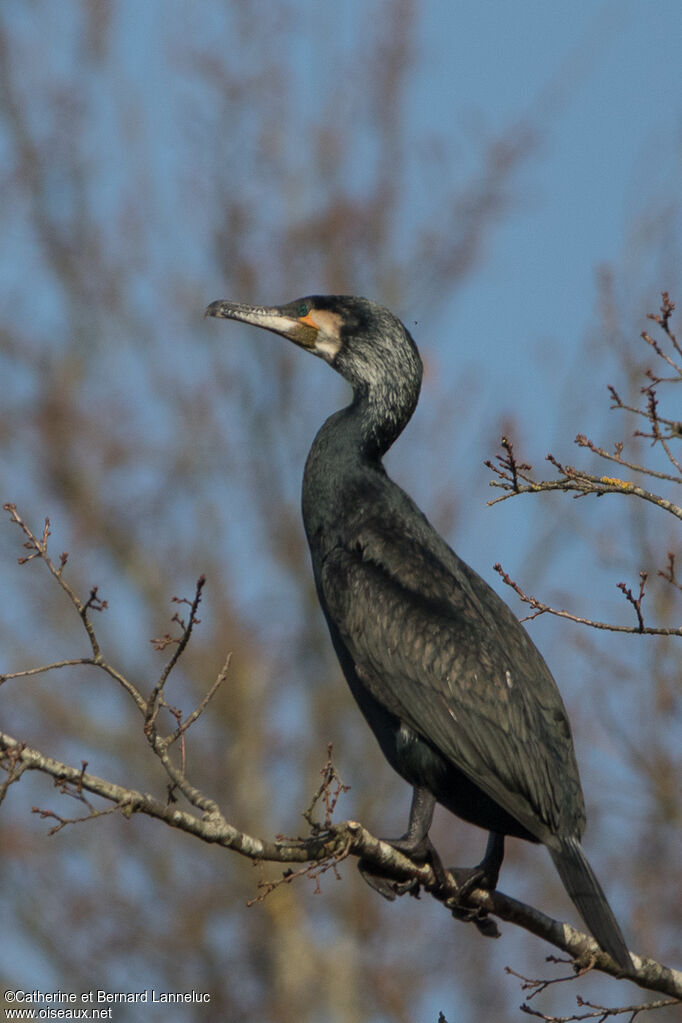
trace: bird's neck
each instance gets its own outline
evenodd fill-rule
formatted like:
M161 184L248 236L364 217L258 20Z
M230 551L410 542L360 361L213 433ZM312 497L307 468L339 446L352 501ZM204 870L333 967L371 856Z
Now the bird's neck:
M403 382L402 386L390 386L355 389L352 403L329 417L317 434L311 452L325 463L324 471L329 472L335 465L341 469L346 466L354 471L360 466L376 467L381 465L382 458L405 428L415 410L419 394L418 383L411 387Z
M323 425L313 443L305 466L302 500L304 522L310 545L314 549L316 537L333 537L335 524L356 501L369 499L377 483L387 480L381 458L403 430L417 405L418 387L402 403L396 400L396 395L378 395L374 392L355 391L353 403L332 415Z
M346 434L349 442L355 445L362 457L370 462L379 462L405 428L416 408L420 389L420 377L389 379L376 382L370 387L359 387L355 389L352 404L342 411L345 415L342 429Z

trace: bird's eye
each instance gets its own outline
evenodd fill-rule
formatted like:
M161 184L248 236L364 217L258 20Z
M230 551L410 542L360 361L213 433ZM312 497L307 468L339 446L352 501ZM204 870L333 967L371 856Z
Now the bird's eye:
M301 302L297 308L297 314L300 318L306 316L309 312L310 308L309 303L305 302Z

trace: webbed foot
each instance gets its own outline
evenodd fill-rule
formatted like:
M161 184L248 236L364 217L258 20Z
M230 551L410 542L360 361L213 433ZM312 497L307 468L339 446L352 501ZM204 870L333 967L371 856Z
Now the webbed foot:
M476 888L482 888L492 892L497 886L500 870L504 856L504 836L494 832L490 832L484 857L478 865L467 871L453 870L459 886L459 899L465 899Z
M428 863L432 868L439 888L446 883L446 874L439 856L429 837L425 836L416 843L409 833L399 839L382 839L387 843L419 865ZM365 881L381 895L391 901L401 894L418 894L419 881L414 878L404 881L398 881L378 872L375 865L371 865L361 858L358 862L358 868Z
M446 883L446 874L439 856L428 835L433 816L436 799L427 788L415 786L413 790L413 796L407 832L399 839L384 841L420 865L427 863L432 867L439 887ZM397 895L418 893L419 882L414 879L401 882L380 873L374 865L370 866L365 860L360 859L358 867L365 881L381 895L390 900L395 899Z

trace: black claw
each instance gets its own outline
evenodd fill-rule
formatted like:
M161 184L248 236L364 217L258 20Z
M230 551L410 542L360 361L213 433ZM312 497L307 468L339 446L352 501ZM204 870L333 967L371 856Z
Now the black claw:
M394 901L398 893L395 889L396 883L389 878L377 874L374 867L369 867L362 858L357 864L359 870L365 882L383 897L389 901Z
M409 835L396 840L382 839L387 844L411 859L417 865L429 864L432 868L439 889L447 884L447 875L437 852L427 835L416 842ZM403 894L416 894L421 883L416 879L400 882L378 873L376 866L370 865L361 858L358 862L358 868L365 881L377 892L390 901Z
M459 891L458 898L464 901L475 888L482 888L486 890L493 890L495 886L490 884L490 880L485 871L480 864L479 866L472 868L464 879L458 882Z
M467 923L473 923L484 937L496 938L500 937L500 932L495 920L490 917L487 912L479 908L467 908L459 906L454 899L450 899L445 904L452 914L455 919Z
M484 857L480 864L468 871L454 870L459 889L459 898L464 899L477 887L490 891L496 890L504 854L504 836L491 831Z
M389 901L394 901L397 897L408 894L418 897L420 884L418 880L414 878L404 881L395 880L377 873L375 867L368 864L361 858L358 862L358 868L365 882L383 897Z

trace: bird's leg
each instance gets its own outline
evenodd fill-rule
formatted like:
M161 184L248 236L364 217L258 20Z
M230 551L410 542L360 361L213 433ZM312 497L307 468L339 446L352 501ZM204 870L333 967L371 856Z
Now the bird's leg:
M414 786L407 832L400 839L384 839L387 843L413 860L417 863L430 863L439 886L444 884L447 878L439 856L428 835L432 820L436 802L435 796L425 787ZM413 890L417 886L417 882L413 881L402 883L376 873L376 867L370 867L362 858L358 863L358 867L365 881L387 899L392 900L398 895Z
M489 835L486 850L482 861L463 876L461 871L455 872L459 886L459 897L464 898L475 888L479 887L491 891L495 890L504 856L504 835L491 831Z
M499 937L499 928L485 911L479 908L471 908L463 904L469 893L477 887L492 891L496 888L504 853L504 835L490 831L484 858L476 867L466 870L453 868L452 872L457 881L459 890L457 896L446 901L446 905L456 919L465 922L473 922L485 937Z
M391 845L418 863L430 862L439 883L443 883L445 879L445 874L439 857L428 835L432 822L436 801L435 796L425 787L414 786L407 831L400 839L390 841Z

